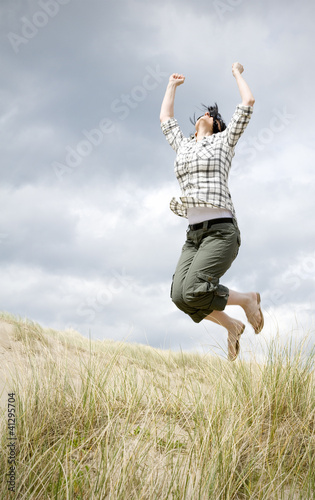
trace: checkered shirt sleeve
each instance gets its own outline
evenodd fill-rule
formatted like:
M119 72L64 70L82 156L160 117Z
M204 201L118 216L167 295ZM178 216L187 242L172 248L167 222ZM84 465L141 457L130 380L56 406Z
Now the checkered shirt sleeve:
M253 106L247 106L243 105L239 104L237 107L226 130L222 133L226 134L226 139L230 147L235 147L238 141L248 124L251 116L253 112Z
M175 118L171 118L161 124L162 130L168 142L177 154L175 161L175 173L180 186L181 192L180 202L173 198L170 203L171 210L177 215L187 218L187 208L199 206L224 208L230 210L236 219L235 212L228 186L228 178L235 147L250 119L253 110L251 106L238 105L227 127L223 132L206 136L197 142L194 137L185 138Z

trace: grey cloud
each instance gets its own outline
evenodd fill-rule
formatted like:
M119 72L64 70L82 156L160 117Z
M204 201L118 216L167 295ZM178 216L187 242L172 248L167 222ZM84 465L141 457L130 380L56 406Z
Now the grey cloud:
M253 117L237 148L230 183L241 229L243 243L238 257L223 282L240 290L260 289L268 307L283 317L283 306L295 302L310 316L308 305L314 293L312 268L306 274L307 259L312 257L314 234L310 222L313 211L313 140L311 136L314 70L309 61L314 39L312 22L315 6L304 0L297 8L294 2L206 1L147 2L143 1L71 1L59 4L58 15L48 15L48 22L15 53L6 33L22 33L22 16L34 22L45 1L11 2L5 0L1 6L3 37L2 41L1 136L2 161L1 166L0 259L3 280L0 295L3 308L59 328L72 322L86 334L121 338L130 333L130 341L149 341L151 345L193 348L224 341L225 336L210 323L197 325L177 310L169 298L169 284L185 235L186 221L178 219L167 208L171 195L179 195L173 172L174 154L160 131L159 112L169 73L183 70L187 79L176 95L175 113L186 136L191 132L189 118L203 101L217 101L227 122L240 99L230 70L234 59L244 63L246 76L256 98ZM133 286L120 287L114 280L116 272L132 276ZM70 168L60 180L52 166L56 161ZM99 134L101 120L109 120L113 126L112 132ZM68 151L84 151L88 153L67 164ZM93 320L89 298L98 310Z

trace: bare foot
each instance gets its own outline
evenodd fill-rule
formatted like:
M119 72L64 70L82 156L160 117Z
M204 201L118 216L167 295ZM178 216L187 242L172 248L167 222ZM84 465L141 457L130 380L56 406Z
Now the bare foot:
M263 328L264 324L264 318L261 310L260 303L260 294L255 292L248 293L248 300L244 308L247 318L249 322L252 326L256 334L260 333Z
M245 325L240 321L237 320L233 320L233 322L231 326L228 331L228 358L230 361L234 361L237 357L239 353L240 349L240 337L242 333L243 333L245 329Z

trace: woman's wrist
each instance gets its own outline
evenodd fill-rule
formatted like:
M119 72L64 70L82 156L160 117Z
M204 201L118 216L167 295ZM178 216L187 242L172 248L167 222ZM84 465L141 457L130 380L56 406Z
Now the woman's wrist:
M167 89L172 90L176 90L177 86L178 88L178 83L174 81L170 81L169 83L168 81Z
M236 70L233 72L233 76L234 76L236 80L241 79L239 78L243 79L242 75L241 75L240 71Z

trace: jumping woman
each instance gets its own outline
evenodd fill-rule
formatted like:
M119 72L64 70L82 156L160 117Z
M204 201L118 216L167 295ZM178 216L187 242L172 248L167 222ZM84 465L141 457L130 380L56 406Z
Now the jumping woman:
M227 315L224 311L227 305L238 305L242 307L256 334L260 333L264 325L264 320L260 305L260 294L256 292L241 293L232 290L221 284L219 280L230 267L237 255L241 241L235 212L228 186L228 178L235 147L250 120L255 100L249 87L242 75L244 68L237 62L232 65L232 73L236 80L242 101L237 107L228 126L226 126L216 106L204 106L204 114L197 119L191 120L195 126L195 134L188 138L184 136L174 116L174 104L176 88L185 82L184 75L175 73L170 76L160 113L161 128L168 142L176 152L175 171L181 190L180 202L173 198L169 206L175 214L189 219L185 242L172 280L171 297L176 306L191 317L196 324L205 318L223 326L228 331L228 359L234 361L240 352L240 337L246 327L242 322Z

